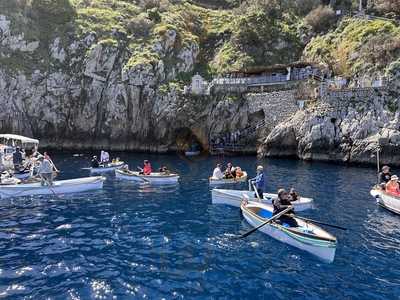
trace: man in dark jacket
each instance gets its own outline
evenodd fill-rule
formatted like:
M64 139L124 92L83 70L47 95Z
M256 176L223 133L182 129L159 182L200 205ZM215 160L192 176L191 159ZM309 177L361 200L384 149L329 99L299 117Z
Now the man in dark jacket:
M386 165L382 167L382 172L379 173L379 184L382 186L380 187L385 187L386 183L390 181L392 175L390 171L390 167Z
M22 152L21 152L19 147L16 147L16 149L14 153L13 154L13 160L14 168L15 170L19 170L21 166L23 161Z
M284 189L279 189L278 192L278 197L273 200L273 215L275 215L281 212L290 206L291 206L291 203L289 199L289 195L287 191ZM282 225L284 224L288 224L290 228L291 227L294 227L299 226L298 225L295 219L285 214L285 215L280 216L278 220ZM292 209L286 214L293 213Z

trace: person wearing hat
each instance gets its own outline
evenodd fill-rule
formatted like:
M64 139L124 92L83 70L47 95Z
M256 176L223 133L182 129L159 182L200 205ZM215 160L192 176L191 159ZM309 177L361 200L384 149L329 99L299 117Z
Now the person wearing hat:
M53 185L53 166L49 160L44 157L45 156L40 155L38 158L39 164L40 162L38 169L38 173L41 179L41 185Z
M256 170L257 174L255 178L251 179L251 183L255 185L257 192L256 194L255 192L255 197L258 198L258 197L259 196L262 200L265 186L265 179L263 170L263 166L259 165ZM258 194L258 196L256 195Z
M387 183L386 184L386 192L387 192L394 195L399 196L400 194L400 190L398 181L399 179L397 175L392 175L389 182Z
M386 165L382 167L382 172L379 173L379 185L380 183L383 187L389 182L392 175L390 172L390 167Z

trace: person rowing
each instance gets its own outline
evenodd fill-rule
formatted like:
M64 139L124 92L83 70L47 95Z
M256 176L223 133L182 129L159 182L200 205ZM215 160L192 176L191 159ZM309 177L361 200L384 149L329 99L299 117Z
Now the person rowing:
M278 192L278 197L274 199L273 200L273 215L277 215L278 214L286 209L291 206L291 202L289 199L289 193L284 189L279 189ZM278 221L282 224L287 224L291 227L297 227L298 225L295 219L285 214L278 218ZM286 213L289 214L294 214L294 210L290 210Z
M44 157L45 156L40 155L38 158L39 163L40 162L38 170L38 173L41 179L41 185L49 185L49 186L53 185L53 166L49 160Z
M55 172L59 173L60 172L57 168L56 166L47 152L44 152L43 154L45 159L47 159L52 165L55 171Z
M382 167L382 172L379 173L379 184L381 187L381 188L385 189L385 185L390 181L392 175L390 171L390 167L386 165Z
M258 198L258 196L263 199L263 195L265 186L265 178L263 170L263 166L259 165L256 170L257 174L255 178L250 179L250 181L254 186L255 184L256 190L258 192L256 192L254 197ZM257 193L258 195L257 197Z

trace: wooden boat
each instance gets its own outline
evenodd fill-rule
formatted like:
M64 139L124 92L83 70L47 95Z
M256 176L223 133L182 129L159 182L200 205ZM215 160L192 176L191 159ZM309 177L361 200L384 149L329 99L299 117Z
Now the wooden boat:
M211 192L212 196L212 204L224 204L236 207L240 207L241 202L244 196L253 201L257 202L258 200L254 195L254 191L242 190L218 189L214 188ZM313 207L314 200L311 198L301 197L297 200L292 202L294 207L295 211L303 211L309 209ZM264 193L261 203L272 204L273 199L277 198L277 194L268 193Z
M331 262L334 260L337 243L336 237L330 234L321 228L312 223L303 221L297 218L293 218L297 221L298 226L294 227L290 227L289 224L274 222L267 224L258 230L280 241L310 253L327 262ZM259 226L272 216L273 209L272 205L264 204L257 202L249 202L243 201L241 205L241 209L244 217L249 224L254 227Z
M243 171L243 175L242 176L238 178L224 179L219 179L211 177L210 176L209 180L210 185L216 185L229 184L233 184L247 181L247 172Z
M400 214L400 197L390 194L376 186L370 191L370 193L376 200L379 205L384 208L397 214Z
M97 168L91 168L93 167L86 168L82 168L91 172L89 173L101 173L113 171L125 165L126 164L122 161L117 161L119 162L105 164L101 165Z
M95 177L90 177L80 178L65 180L54 181L52 186L42 186L40 182L5 185L0 185L0 198L16 197L36 195L60 194L82 192L93 190L102 189L105 178L100 176Z
M179 177L179 175L177 174L172 173L168 174L158 172L154 172L149 175L138 174L140 173L136 171L117 169L116 168L115 173L117 178L145 183L158 184L174 184L178 183Z

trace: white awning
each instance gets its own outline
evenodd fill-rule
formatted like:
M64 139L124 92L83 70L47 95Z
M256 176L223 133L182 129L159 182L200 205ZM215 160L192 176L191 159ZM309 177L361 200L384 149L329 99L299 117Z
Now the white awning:
M18 135L10 134L0 134L0 139L11 140L15 141L19 141L22 144L33 144L37 145L39 144L39 140L26 137Z

